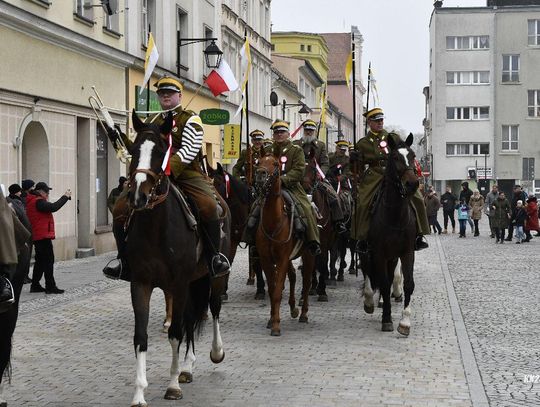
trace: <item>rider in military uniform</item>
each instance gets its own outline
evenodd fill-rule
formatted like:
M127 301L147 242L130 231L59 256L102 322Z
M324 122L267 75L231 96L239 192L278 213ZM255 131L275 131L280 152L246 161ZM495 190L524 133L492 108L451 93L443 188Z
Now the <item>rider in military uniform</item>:
M264 133L260 130L255 130L250 133L251 145L251 169L248 165L249 160L248 155L248 150L246 149L241 151L240 156L233 168L233 176L240 178L247 178L248 174L248 171L253 171L254 166L256 166L258 159L263 155L264 155L262 147L263 145ZM253 173L250 174L252 177Z
M392 133L388 133L383 129L384 121L384 114L381 108L374 108L364 114L370 129L367 134L356 143L355 150L350 152L350 162L356 164L360 171L357 189L357 197L353 225L352 238L359 241L358 250L365 253L368 249L367 238L369 229L370 209L373 199L383 178L387 153L381 146L381 142L387 143L388 138L392 137L396 143L401 141L399 135ZM420 250L428 247L428 243L423 240L423 235L430 233L425 206L419 190L410 199L416 214L418 236L416 240L415 250Z
M291 142L288 122L279 120L274 122L271 127L274 141L270 150L282 166L280 179L283 187L282 193L288 193L299 210L297 212L302 219L305 225L305 240L309 248L313 255L317 255L321 253L319 235L314 213L302 184L305 168L305 161L302 149ZM254 243L254 237L260 214L260 202L256 202L250 214L246 229L246 241L249 243ZM295 229L299 229L295 224Z
M201 120L197 114L192 111L184 110L180 105L183 87L180 82L173 78L165 76L156 82L157 92L161 106L165 112L149 117L146 122L151 122L159 125L163 123L169 111L173 113L172 146L172 153L170 159L171 179L180 189L194 201L198 211L198 221L204 244L204 253L209 266L210 273L214 276L221 276L230 272L230 266L226 257L219 252L221 236L221 223L219 218L221 210L219 196L210 179L202 172L199 159L204 133ZM127 274L120 266L115 268L106 267L103 271L106 276L113 278L129 279ZM125 269L126 263L123 257L125 250L125 233L115 233L120 258ZM115 147L117 137L121 137L125 144L129 146L133 143L118 129L110 129L108 134Z
M304 134L301 140L294 141L293 144L300 147L303 150L305 159L314 158L319 166L323 174L326 174L328 170L328 156L325 143L317 139L316 133L317 125L313 120L309 119L302 124ZM340 206L338 197L336 192L330 184L324 178L319 184L324 195L327 199L330 207L331 217L335 228L338 233L346 233L346 228L343 222L344 215ZM316 175L323 179L323 175Z
M329 154L329 168L327 174L327 176L332 185L337 189L338 178L342 189L343 188L349 190L351 189L351 171L350 169L348 152L351 144L345 140L336 140L336 148L335 152Z

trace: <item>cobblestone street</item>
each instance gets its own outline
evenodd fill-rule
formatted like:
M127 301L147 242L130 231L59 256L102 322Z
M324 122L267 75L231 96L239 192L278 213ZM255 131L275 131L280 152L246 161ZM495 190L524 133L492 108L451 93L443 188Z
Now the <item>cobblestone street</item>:
M429 236L430 248L418 253L415 272L416 289L412 301L412 325L410 337L380 331L380 309L370 316L364 313L360 296L361 277L346 274L345 281L328 290L329 303L319 303L312 297L307 326L290 318L285 300L282 305L282 337L271 337L265 326L269 315L269 303L254 300L254 286L245 286L247 253L241 249L234 264L228 300L222 309L221 326L226 356L223 364L215 365L209 360L211 329L209 324L197 345L198 356L193 383L181 385L185 397L179 401L164 401L170 363L170 346L161 328L164 311L163 295L157 289L153 297L149 333L147 402L152 406L438 406L516 406L540 406L539 384L525 383L524 374L538 374L538 347L540 312L537 306L537 283L540 271L539 238L526 245L496 245L485 232L487 224L481 223L481 237L460 239L456 235ZM5 387L8 406L128 406L134 393L135 361L132 344L133 320L128 283L105 280L99 271L114 254L58 263L56 269L57 283L67 291L64 295L29 294L25 285L18 326L15 333L12 384ZM401 316L401 305L393 302L394 326Z

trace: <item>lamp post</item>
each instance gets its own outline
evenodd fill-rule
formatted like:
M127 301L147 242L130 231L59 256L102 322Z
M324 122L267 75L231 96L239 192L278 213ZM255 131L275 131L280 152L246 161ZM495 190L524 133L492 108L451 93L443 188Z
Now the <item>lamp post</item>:
M303 103L302 102L298 103L287 103L285 99L283 99L282 104L282 118L284 121L285 117L285 111L287 107L301 106L301 109L299 109L299 113L301 114L305 114L310 113L310 109Z
M180 31L177 31L177 77L180 78L181 76L181 58L180 47L196 43L205 42L211 41L204 51L206 66L209 68L218 68L222 58L223 52L219 48L215 42L219 39L215 38L180 38Z

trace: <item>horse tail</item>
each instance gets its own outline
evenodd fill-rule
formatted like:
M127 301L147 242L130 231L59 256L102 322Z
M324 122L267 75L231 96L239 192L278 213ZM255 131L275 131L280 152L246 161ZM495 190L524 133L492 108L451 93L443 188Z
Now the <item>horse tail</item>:
M210 291L210 275L206 273L206 275L190 283L188 295L184 312L182 331L185 333L187 349L191 346L194 348L195 337L201 334L204 326L204 322L207 317L207 312L209 303Z

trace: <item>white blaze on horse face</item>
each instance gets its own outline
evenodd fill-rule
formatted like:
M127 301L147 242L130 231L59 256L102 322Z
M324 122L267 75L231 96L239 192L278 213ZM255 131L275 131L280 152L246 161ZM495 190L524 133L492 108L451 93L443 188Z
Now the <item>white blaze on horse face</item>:
M150 170L151 161L152 153L155 143L147 139L140 147L140 153L138 165L136 170ZM147 174L139 172L135 176L135 180L137 185L135 193L135 197L137 200L139 193L139 189L141 185L147 178Z
M408 152L409 152L408 149L404 148L399 148L398 151L403 157L407 167L409 167Z

